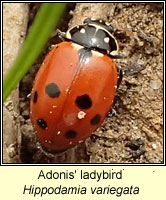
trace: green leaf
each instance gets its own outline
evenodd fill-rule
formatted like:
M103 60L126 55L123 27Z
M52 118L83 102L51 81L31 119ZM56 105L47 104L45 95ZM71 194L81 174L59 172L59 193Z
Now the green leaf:
M10 93L17 85L27 72L34 63L42 50L46 44L53 30L56 26L66 6L66 3L43 3L36 16L35 20L27 37L17 58L7 74L3 82L3 102L4 102Z

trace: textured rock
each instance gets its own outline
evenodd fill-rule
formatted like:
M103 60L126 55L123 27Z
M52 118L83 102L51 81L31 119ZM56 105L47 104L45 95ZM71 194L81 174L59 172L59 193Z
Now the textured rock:
M26 34L28 18L28 4L22 3L3 3L3 75L5 75L11 66L14 61L23 42ZM4 104L3 109L3 163L15 163L19 162L19 148L21 140L20 130L19 126L19 108L18 110L19 96L18 88L14 89Z

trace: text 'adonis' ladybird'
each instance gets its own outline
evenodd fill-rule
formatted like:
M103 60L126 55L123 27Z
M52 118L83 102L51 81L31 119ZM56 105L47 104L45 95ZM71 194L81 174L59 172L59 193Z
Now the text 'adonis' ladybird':
M91 135L103 122L112 105L117 87L121 79L121 72L119 68L117 68L112 58L118 58L122 56L118 52L118 45L116 40L113 35L113 28L105 23L103 20L97 20L85 19L83 25L76 26L70 29L65 33L59 31L58 33L62 42L58 44L49 52L37 74L34 83L32 91L30 106L30 116L38 138L44 146L57 151L65 150L83 141Z

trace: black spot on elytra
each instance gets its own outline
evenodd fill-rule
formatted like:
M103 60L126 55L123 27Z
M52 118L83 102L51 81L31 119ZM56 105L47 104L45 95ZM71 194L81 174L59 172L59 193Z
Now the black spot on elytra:
M71 138L75 138L77 134L76 131L72 130L70 130L66 132L66 138L71 139Z
M79 96L77 97L75 102L79 108L85 109L89 109L92 105L92 102L90 98L86 93L85 95Z
M102 117L98 114L96 114L91 120L91 122L90 120L91 125L96 125L100 122L101 118Z
M45 129L47 128L47 124L45 120L43 119L39 119L38 118L37 123L40 127L40 128Z
M46 93L49 97L56 98L54 97L59 97L60 93L61 93L59 88L58 87L55 83L51 83L47 85L45 89Z
M36 103L37 102L38 94L36 90L32 95L32 98L31 96L33 103Z

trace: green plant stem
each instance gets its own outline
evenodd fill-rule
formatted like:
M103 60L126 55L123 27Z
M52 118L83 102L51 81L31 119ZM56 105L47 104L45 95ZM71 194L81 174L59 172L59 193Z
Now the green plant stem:
M43 3L37 15L29 33L16 60L13 65L10 69L5 78L3 82L3 102L4 102L12 90L16 87L19 82L24 76L33 64L37 58L47 42L51 34L51 33L56 26L59 20L61 15L66 7L66 3Z

